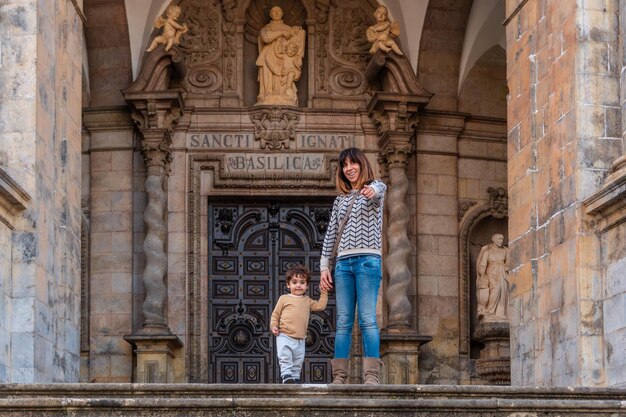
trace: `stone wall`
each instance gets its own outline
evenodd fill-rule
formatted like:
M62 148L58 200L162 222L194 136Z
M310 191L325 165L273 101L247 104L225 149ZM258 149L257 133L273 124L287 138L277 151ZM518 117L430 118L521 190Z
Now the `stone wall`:
M418 333L433 336L433 340L420 349L420 383L446 384L469 383L469 373L468 352L463 352L460 341L463 334L468 335L469 329L463 330L469 319L461 307L469 302L469 293L461 292L464 285L460 262L459 230L468 206L485 204L489 197L488 188L506 187L505 132L503 120L472 118L467 114L435 112L421 117L416 140L417 145L416 166L416 199L408 205L416 207L417 308Z
M4 250L0 251L0 316L4 318L10 317L11 313L11 250ZM0 382L5 382L9 381L10 369L10 357L11 321L4 319L0 321ZM5 224L0 221L0 247L5 248L11 248L11 229Z
M4 258L2 262L2 283L3 335L0 381L29 382L69 382L78 380L80 280L80 143L81 57L72 51L80 50L82 42L82 22L73 3L68 0L46 1L5 1L0 9L2 39L1 96L3 107L0 128L3 138L0 144L0 160L6 171L6 183L25 200L10 209L9 231L2 231L4 253L11 256L11 266Z
M626 355L623 349L616 348L626 343L626 282L626 246L623 241L626 234L626 225L622 223L606 231L602 238L601 252L606 283L606 304L604 310L604 332L607 348L606 362L607 370L607 385L626 387ZM619 104L621 111L621 124L620 131L622 142L622 156L626 150L626 108L626 29L623 24L626 20L626 4L621 0L619 10L619 22L620 32L618 60L617 64L620 69L620 91ZM619 200L621 196L617 195L615 200ZM622 171L622 183L625 175ZM622 208L622 220L625 213ZM606 181L610 181L612 177L608 177ZM622 191L621 199L625 198Z
M128 110L124 108L105 108L83 112L83 121L89 133L89 140L82 152L90 158L84 166L90 168L90 188L88 192L90 218L89 325L89 370L82 379L90 382L130 382L132 377L132 347L122 338L133 331L132 313L133 309L133 254L133 202L136 197L133 191L134 159L134 134Z
M603 318L607 316L604 289L607 281L600 267L601 250L598 239L581 207L581 202L599 189L614 159L621 154L619 90L617 1L525 2L510 0L507 4L507 75L510 92L508 110L509 138L509 179L510 211L509 234L511 243L512 293L511 347L513 384L552 386L581 385L590 386L607 384L604 362L607 352L603 337L604 327ZM623 316L623 310L617 309L610 314Z

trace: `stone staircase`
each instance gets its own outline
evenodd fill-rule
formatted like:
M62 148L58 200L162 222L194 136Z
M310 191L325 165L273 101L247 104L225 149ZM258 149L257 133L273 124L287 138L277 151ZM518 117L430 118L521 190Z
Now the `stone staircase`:
M336 386L322 385L229 385L185 384L48 384L34 385L0 384L0 416L41 417L56 416L87 417L121 416L162 417L197 417L201 416L222 417L314 417L379 417L475 416L488 417L626 416L626 389L554 388L528 388L477 386L390 385L371 386L357 385Z

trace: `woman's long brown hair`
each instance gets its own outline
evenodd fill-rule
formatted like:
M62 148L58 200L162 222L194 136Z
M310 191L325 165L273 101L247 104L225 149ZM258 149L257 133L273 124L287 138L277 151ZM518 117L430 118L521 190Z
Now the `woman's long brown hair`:
M344 194L348 194L353 188L350 182L344 174L343 172L343 168L348 160L355 162L361 167L356 189L360 189L365 185L374 180L373 171L369 162L362 150L353 147L341 151L339 157L339 162L336 173L336 183L339 190Z

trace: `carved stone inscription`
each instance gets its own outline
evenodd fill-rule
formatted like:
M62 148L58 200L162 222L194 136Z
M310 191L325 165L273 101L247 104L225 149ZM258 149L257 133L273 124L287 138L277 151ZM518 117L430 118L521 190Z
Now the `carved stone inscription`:
M208 149L216 150L219 149L227 150L240 149L253 149L259 146L258 141L255 146L255 138L253 133L221 133L193 132L186 135L187 148L191 150ZM346 148L356 146L355 135L351 133L317 133L313 132L309 133L304 132L296 134L295 148L301 150L327 150L339 151Z
M230 174L247 173L264 175L281 174L323 174L325 165L323 154L283 154L261 153L233 153L225 156L226 160L225 169L226 173Z

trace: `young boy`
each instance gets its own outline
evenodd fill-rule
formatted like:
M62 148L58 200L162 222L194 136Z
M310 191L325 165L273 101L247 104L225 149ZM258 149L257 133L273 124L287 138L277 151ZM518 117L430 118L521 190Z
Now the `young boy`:
M310 282L310 273L307 267L299 264L290 268L286 274L286 284L291 293L280 296L272 315L270 324L272 333L276 336L277 354L280 365L282 382L286 384L300 383L300 375L305 353L305 339L309 321L310 311L323 311L327 305L328 295L326 291L322 291L319 301L313 300L305 294Z

